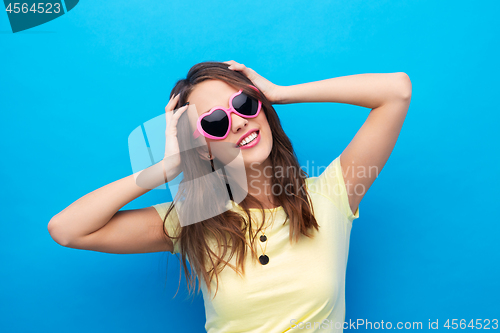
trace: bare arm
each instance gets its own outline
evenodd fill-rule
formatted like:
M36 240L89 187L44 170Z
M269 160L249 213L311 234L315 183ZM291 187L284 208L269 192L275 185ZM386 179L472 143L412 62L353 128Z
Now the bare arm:
M331 102L351 104L372 109L363 125L350 143L341 154L341 164L349 198L349 202L352 212L355 212L361 200L381 171L388 159L395 145L407 113L411 98L412 87L410 79L406 73L398 72L399 73L362 74L340 77L319 81L290 86L278 86L277 104L312 102Z
M172 251L173 243L163 232L163 222L159 215L154 208L148 207L141 209L118 211L124 206L138 197L174 178L180 173L180 158L177 137L177 121L186 109L181 107L174 114L174 107L178 101L178 96L171 98L166 108L166 142L165 157L162 161L136 173L116 181L91 192L76 201L52 218L48 225L48 230L53 239L58 243L68 247L112 253L138 253L168 251Z
M150 207L134 210L119 211L123 206L146 193L151 189L164 183L162 163L157 163L147 169L116 181L93 191L77 200L52 218L48 225L49 232L55 241L64 246L100 251L106 249L106 243L108 251L101 252L108 252L118 250L122 253L127 253L126 247L116 248L121 239L125 241L132 241L136 245L128 244L130 253L140 249L146 250L148 246L143 241L141 245L141 239L159 251L168 250L166 239L163 235L161 219L155 210ZM107 241L111 241L114 235L116 242L95 242L93 247L90 242L95 236L99 230L105 231L99 234L106 234ZM88 239L86 247L83 238Z

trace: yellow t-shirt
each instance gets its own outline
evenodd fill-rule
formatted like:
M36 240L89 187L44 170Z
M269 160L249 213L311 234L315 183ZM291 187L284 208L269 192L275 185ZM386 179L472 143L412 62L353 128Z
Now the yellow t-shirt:
M245 274L242 279L232 268L226 266L219 276L219 287L216 297L212 300L216 287L215 279L211 282L212 294L208 294L207 289L202 279L201 287L204 299L206 315L205 329L208 333L223 332L246 332L265 333L301 331L299 332L342 332L345 318L345 277L349 246L350 233L353 220L359 217L359 206L354 215L349 206L347 192L342 174L339 155L319 177L311 177L305 180L319 227L319 231L313 230L314 238L309 238L302 235L298 243L289 244L289 223L283 224L286 216L282 207L266 210L266 221L264 225L267 241L261 245L269 259L268 265L262 265L252 257L249 248L245 263ZM174 208L166 222L167 231L177 236L180 228ZM154 206L163 219L171 203L162 203ZM251 209L252 217L257 219L258 224L252 224L254 228L260 224L261 215L258 209ZM241 207L230 200L231 209L238 211ZM179 244L174 240L174 253L179 253ZM236 266L236 254L229 262ZM275 217L274 223L268 217L274 213ZM257 244L258 255L262 254L261 248ZM257 236L256 242L260 242Z

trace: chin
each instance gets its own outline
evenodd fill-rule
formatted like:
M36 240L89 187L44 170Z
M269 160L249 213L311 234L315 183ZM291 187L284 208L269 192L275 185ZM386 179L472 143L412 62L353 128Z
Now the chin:
M264 145L260 147L255 147L252 149L244 150L242 151L243 155L244 163L247 166L258 164L263 164L267 160L269 159L272 146L264 146ZM260 142L263 143L265 142Z

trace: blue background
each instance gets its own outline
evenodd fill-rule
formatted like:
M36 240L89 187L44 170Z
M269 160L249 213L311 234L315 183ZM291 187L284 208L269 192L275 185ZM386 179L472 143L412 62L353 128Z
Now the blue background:
M83 195L132 173L127 143L129 133L142 123L163 113L175 80L182 79L193 64L208 60L241 62L278 85L291 85L341 76L365 73L407 72L413 84L412 101L400 137L387 164L360 204L360 218L353 222L346 287L347 321L360 318L378 322L421 321L426 329L430 318L441 326L446 319L491 319L500 317L500 261L498 196L498 128L499 26L496 22L499 2L431 1L263 1L218 3L202 1L162 2L146 0L113 2L105 1L81 2L66 15L38 27L12 35L6 13L0 13L0 108L3 122L0 137L2 185L1 196L1 219L0 332L201 332L205 321L202 295L188 301L183 278L178 296L172 300L178 285L179 262L168 253L117 255L65 248L52 241L46 226L52 217ZM303 164L328 165L347 146L371 110L353 105L308 103L275 106ZM125 206L124 210L149 206L167 200L165 191L152 191ZM168 279L165 285L168 257Z

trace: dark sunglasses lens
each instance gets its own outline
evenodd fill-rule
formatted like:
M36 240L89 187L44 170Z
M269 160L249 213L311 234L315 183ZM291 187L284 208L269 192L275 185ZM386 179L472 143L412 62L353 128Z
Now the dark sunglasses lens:
M201 119L201 125L205 132L213 136L220 137L224 136L228 130L229 124L229 120L226 113L222 110L218 109L213 112L209 115L206 116Z
M238 112L244 115L252 116L256 114L258 110L258 101L255 99L243 93L241 93L234 98L232 102L234 109Z

